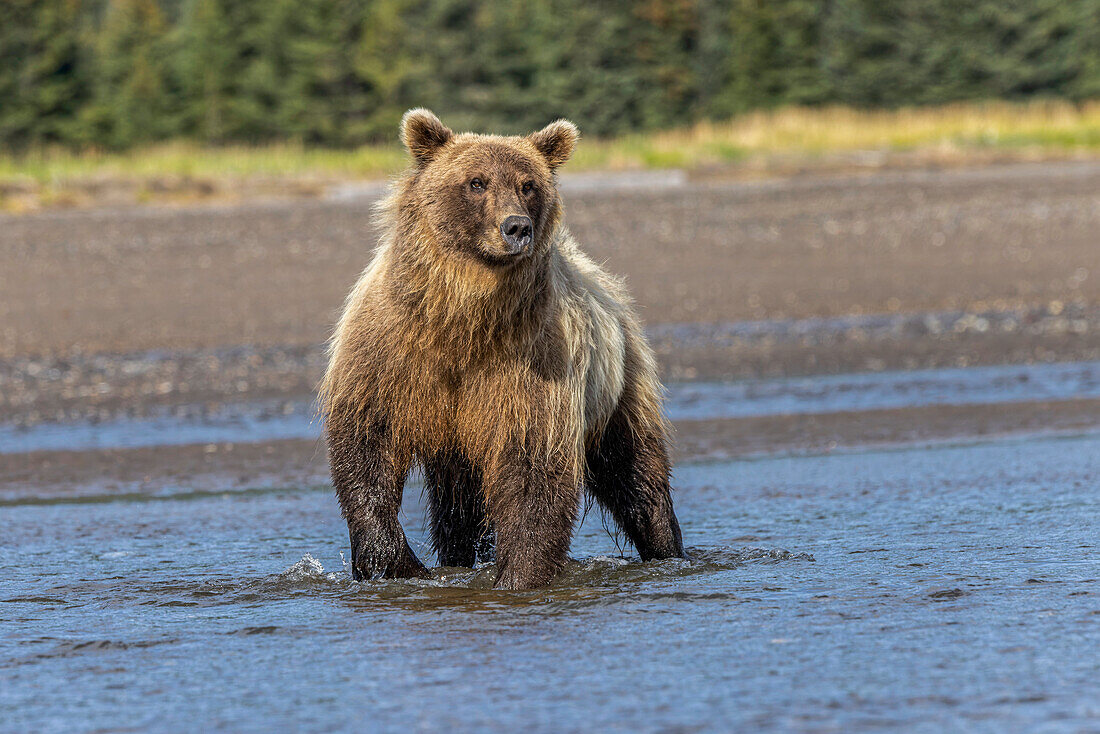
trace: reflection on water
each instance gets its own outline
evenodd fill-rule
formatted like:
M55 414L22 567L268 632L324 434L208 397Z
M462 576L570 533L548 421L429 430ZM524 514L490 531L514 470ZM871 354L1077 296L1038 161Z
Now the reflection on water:
M688 464L676 471L678 510L692 559L645 563L620 555L597 513L590 512L573 545L574 560L549 589L514 594L491 589L493 569L438 569L428 581L354 583L343 563L347 532L327 488L175 495L63 504L22 502L0 507L0 670L0 721L12 731L92 729L217 729L578 731L879 730L887 728L1078 731L1096 726L1100 704L1100 562L1096 542L1100 502L1100 435ZM415 490L406 493L405 525L418 552L428 559L423 513Z

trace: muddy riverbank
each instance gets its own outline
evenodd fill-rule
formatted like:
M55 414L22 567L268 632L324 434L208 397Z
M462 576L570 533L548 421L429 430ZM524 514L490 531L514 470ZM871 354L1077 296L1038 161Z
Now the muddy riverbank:
M565 194L567 223L592 256L625 277L649 325L781 321L879 314L1029 312L1042 309L1057 317L1067 306L1087 310L1100 306L1100 275L1096 261L1097 233L1100 229L1100 163L1080 162L736 183L655 182L645 187L591 185ZM377 236L370 219L377 191L336 202L291 202L218 207L105 209L0 217L0 357L58 359L167 350L316 347L324 341L344 296L367 261Z
M1100 232L1100 163L1072 162L790 179L752 183L643 179L634 185L588 178L566 186L567 221L592 256L626 278L649 328L666 380L729 379L967 365L1094 360L1100 358L1100 278L1096 232ZM121 208L0 217L0 423L88 420L147 414L167 406L303 398L311 393L324 365L323 345L345 294L367 261L375 239L370 207L380 193L376 187L330 202L307 201L182 208Z

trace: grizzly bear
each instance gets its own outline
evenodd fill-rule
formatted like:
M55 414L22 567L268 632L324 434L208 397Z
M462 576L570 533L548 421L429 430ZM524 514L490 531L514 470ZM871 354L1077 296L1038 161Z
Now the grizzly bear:
M617 523L644 560L684 556L681 534L671 499L668 435L654 359L623 285L584 255L564 226L555 172L571 155L579 135L574 125L562 119L525 138L453 133L431 113L419 108L404 115L400 133L414 163L378 207L381 237L376 253L349 295L332 339L320 400L334 485L350 535L354 579L428 577L428 571L410 548L398 518L404 484L412 465L423 468L433 545L442 566L470 566L495 554L498 588L525 589L547 585L566 561L584 487Z

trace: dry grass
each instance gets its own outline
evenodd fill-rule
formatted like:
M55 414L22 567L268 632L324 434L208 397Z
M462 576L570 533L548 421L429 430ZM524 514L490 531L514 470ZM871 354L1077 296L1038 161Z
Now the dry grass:
M748 157L776 155L810 156L863 150L910 151L930 148L960 151L994 148L1027 148L1054 153L1077 152L1100 152L1100 100L1077 106L1063 102L961 104L933 107L864 111L841 107L815 108L789 108L776 111L751 113L723 123L699 123L691 128L628 136L620 139L596 142L580 149L577 161L581 167L610 168L659 167L690 167L734 161Z
M366 146L351 151L313 148L291 143L256 146L205 147L188 141L178 141L121 153L108 153L96 150L73 152L60 149L38 150L18 158L0 155L0 181L32 180L46 185L70 180L151 179L157 177L232 179L316 176L327 178L359 178L384 176L401 168L405 163L404 153L395 146Z
M1050 101L1016 104L997 102L872 111L843 108L792 108L748 114L723 123L701 123L689 128L583 141L568 170L730 167L748 160L760 161L777 156L807 159L856 151L935 152L963 158L995 150L1026 152L1033 156L1100 153L1100 100L1079 105ZM349 151L315 149L293 144L208 148L183 140L124 153L41 150L18 157L0 154L0 208L18 209L55 204L80 203L106 190L126 190L135 201L172 196L220 195L252 190L240 182L261 182L259 190L278 191L280 181L299 191L335 180L382 178L401 169L407 160L398 146L367 146Z

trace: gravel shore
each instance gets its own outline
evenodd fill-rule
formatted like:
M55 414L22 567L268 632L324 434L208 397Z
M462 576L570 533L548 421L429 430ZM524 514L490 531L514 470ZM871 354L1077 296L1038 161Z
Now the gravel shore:
M713 380L912 368L1100 359L1100 162L1076 162L793 178L752 183L651 177L632 182L588 177L564 186L568 225L593 257L626 278L640 307L667 381ZM368 258L376 237L370 211L379 189L368 187L325 201L307 200L180 208L107 208L0 217L0 423L18 426L71 421L101 421L175 411L215 411L224 403L309 399L324 366L323 345L344 297ZM711 431L727 454L739 455L763 444L725 423ZM1035 415L1073 415L1066 425L1100 424L1094 405L1036 410ZM35 463L28 455L0 462L0 476L34 483ZM683 450L692 456L712 452L692 437ZM932 421L940 434L957 435L938 411ZM868 431L852 424L845 434L854 440ZM112 465L107 459L85 459L87 466ZM805 430L806 446L823 445Z

